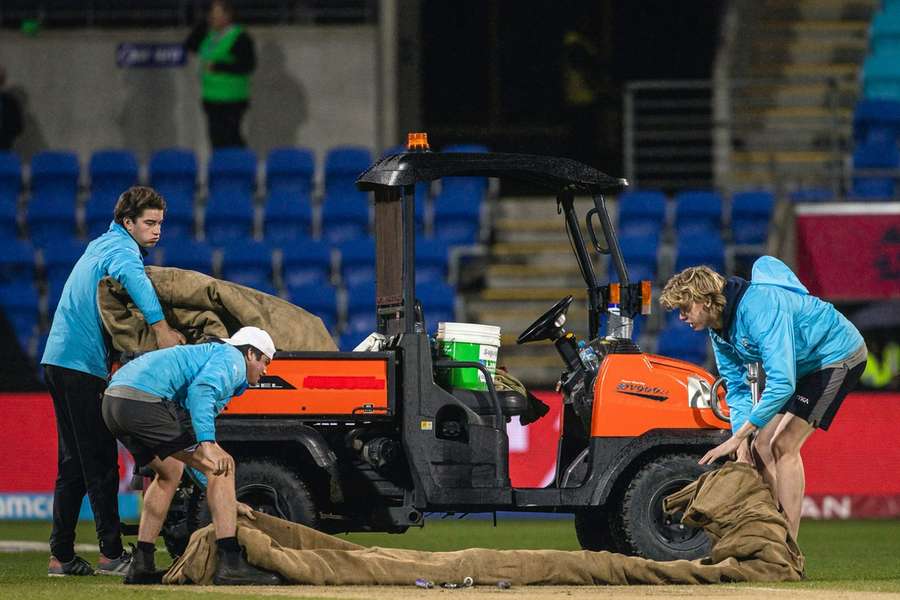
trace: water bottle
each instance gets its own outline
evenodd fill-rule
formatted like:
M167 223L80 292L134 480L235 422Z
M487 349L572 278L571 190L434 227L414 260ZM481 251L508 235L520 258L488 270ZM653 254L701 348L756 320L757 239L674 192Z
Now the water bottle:
M578 341L579 356L586 370L593 372L597 371L599 368L599 359L593 348L589 345L586 344L584 340Z

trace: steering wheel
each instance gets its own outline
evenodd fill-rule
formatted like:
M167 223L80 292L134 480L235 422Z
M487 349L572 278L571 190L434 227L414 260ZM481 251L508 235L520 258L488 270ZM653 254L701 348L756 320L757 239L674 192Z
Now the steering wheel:
M517 337L517 344L521 344L548 339L551 340L560 337L558 333L562 328L556 325L557 319L566 313L573 300L573 296L569 295L558 302L534 322L522 333Z

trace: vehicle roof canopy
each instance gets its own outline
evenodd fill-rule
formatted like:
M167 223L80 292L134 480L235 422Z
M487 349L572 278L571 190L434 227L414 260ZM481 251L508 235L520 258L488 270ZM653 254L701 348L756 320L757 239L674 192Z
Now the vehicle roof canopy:
M536 155L503 153L451 153L414 152L392 155L381 159L359 176L356 182L358 188L363 191L375 190L381 187L396 187L409 186L450 176L477 176L518 179L544 188L557 194L566 191L595 194L620 192L628 185L625 179L612 177L572 159Z

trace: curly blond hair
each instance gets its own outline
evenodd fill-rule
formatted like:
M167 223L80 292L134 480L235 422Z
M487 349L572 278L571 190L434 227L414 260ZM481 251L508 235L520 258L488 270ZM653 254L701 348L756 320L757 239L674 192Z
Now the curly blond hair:
M716 316L721 314L727 301L724 294L725 278L715 271L705 266L696 266L687 268L671 277L665 285L660 296L660 303L665 310L688 309L693 302L699 302L707 305L711 315Z

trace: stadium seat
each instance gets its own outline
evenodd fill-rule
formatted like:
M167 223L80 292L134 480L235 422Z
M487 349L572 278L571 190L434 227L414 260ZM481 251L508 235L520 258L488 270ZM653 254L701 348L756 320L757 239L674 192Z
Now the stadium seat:
M169 204L171 195L181 198L189 198L192 206L197 178L197 160L192 150L180 148L170 148L155 152L151 157L149 164L149 184L160 193Z
M91 190L91 199L113 199L113 205L121 193L138 182L138 163L134 154L127 150L107 150L95 152L91 157L89 167Z
M12 152L6 151L0 151L0 204L10 204L15 205L22 186L22 175L21 162L18 156Z
M212 245L218 247L253 239L254 208L252 196L244 192L233 189L221 191L211 194L205 208L205 224L206 240Z
M375 241L371 238L362 238L344 242L339 246L341 282L348 287L362 283L375 281Z
M169 237L171 238L162 237L161 248L163 265L167 266L196 271L209 275L213 275L213 252L211 247L205 243L183 238Z
M195 238L195 209L193 192L188 193L174 187L169 193L163 195L166 205L165 217L162 227L162 238L173 237L182 237L191 239Z
M797 203L802 203L825 202L834 200L835 196L833 190L826 188L815 187L811 188L802 188L791 192L789 196L792 202Z
M57 238L69 238L77 236L77 229L75 199L62 197L54 191L45 189L31 196L26 208L29 237L34 243L40 245Z
M356 178L370 166L373 161L369 150L360 146L339 146L333 148L327 153L324 167L325 189L326 195L337 192L358 192L355 183Z
M692 331L689 326L681 322L675 323L670 322L658 335L657 354L663 356L684 360L699 365L703 365L707 362L708 350L708 333Z
M372 163L369 151L360 147L337 147L327 153L325 167L325 194L322 206L322 237L334 244L367 236L370 222L370 194L358 191L355 186L355 179Z
M775 202L773 193L765 191L737 192L732 196L731 219L732 240L736 244L762 244L766 242L770 223Z
M444 240L419 238L416 242L415 255L415 274L417 283L436 282L445 282L448 274L449 255L450 247Z
M18 209L15 203L0 200L0 237L7 239L16 239L19 235L19 228L17 220Z
M79 164L77 156L73 152L59 151L42 151L32 156L30 184L32 195L36 195L55 198L58 202L67 202L73 206L77 197L79 181Z
M677 256L674 270L679 271L691 266L706 265L720 273L725 273L725 256L723 242L719 233L709 232L701 235L684 235L679 237L677 243Z
M0 238L0 284L12 283L33 280L35 276L35 255L33 247L30 243L12 238Z
M622 194L618 200L618 223L617 234L622 235L652 235L659 237L666 225L666 197L662 192L654 190L637 190Z
M370 333L376 330L375 299L375 281L369 281L346 287L346 321L343 335L355 334L359 336L357 342L362 340Z
M221 271L222 279L250 287L259 288L266 286L272 286L273 265L272 260L272 249L268 244L250 240L233 242L224 249L222 255Z
M859 171L870 169L880 170L897 169L900 165L900 153L894 140L883 141L865 142L856 146L853 153L853 177L851 194L856 197L871 198L890 198L894 196L895 178L889 174L881 173L874 173L870 175Z
M897 66L900 61L900 52L884 52L869 55L864 61L862 73L862 96L867 99L879 99L900 101L900 70Z
M286 245L281 245L281 278L286 288L311 286L327 284L331 280L332 260L332 251L330 246L325 242L309 239L297 239Z
M678 236L685 235L704 235L708 232L721 232L722 222L722 199L720 195L711 191L687 191L676 194L674 199L676 207L675 216L675 227Z
M445 178L441 191L436 197L433 204L434 212L434 236L443 240L448 243L463 244L472 244L478 241L481 225L481 215L483 200L483 190L479 190L474 187L468 188L461 185L447 186L446 181L450 178Z
M43 260L43 270L45 278L49 281L58 280L65 281L71 272L75 264L85 251L87 243L77 239L69 237L49 240L40 247Z
M421 304L425 320L425 325L427 333L436 333L438 322L456 322L456 290L451 286L441 281L432 281L430 282L417 283L416 290L416 296Z
M659 236L655 233L640 234L636 233L631 233L619 236L619 243L628 271L629 280L634 283L644 280L656 281L658 273ZM618 273L610 260L609 269L609 282L619 282Z
M290 302L321 318L326 328L330 331L335 331L338 323L338 311L337 296L335 288L327 284L323 285L288 287L288 298Z
M305 148L298 148L286 147L273 149L269 154L266 161L266 189L270 198L277 194L297 194L308 198L312 198L315 167L313 152Z
M46 289L46 316L48 325L51 323L62 294L63 289L67 279L67 274L61 278L48 279Z
M23 349L28 347L31 340L37 331L39 320L39 299L37 291L32 281L21 281L0 285L0 307L4 312L7 319L15 332L20 345Z
M309 196L300 189L294 190L282 188L270 192L265 205L264 230L264 235L267 241L275 245L285 244L310 237L312 230L312 209Z
M861 99L857 104L854 111L853 125L854 137L857 143L880 141L897 141L900 137L900 101L893 100Z
M488 188L488 179L485 177L446 177L441 180L441 194L448 190L454 193L470 194L483 200ZM455 144L444 147L442 153L486 153L489 151L487 147L479 144Z
M252 197L256 190L257 160L255 153L251 150L244 148L222 148L213 150L208 167L208 190L210 196L218 195L226 193Z

